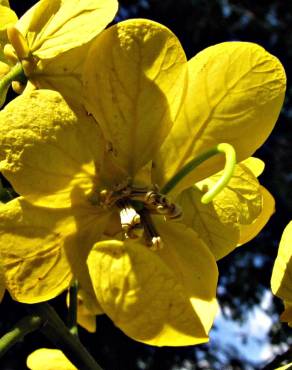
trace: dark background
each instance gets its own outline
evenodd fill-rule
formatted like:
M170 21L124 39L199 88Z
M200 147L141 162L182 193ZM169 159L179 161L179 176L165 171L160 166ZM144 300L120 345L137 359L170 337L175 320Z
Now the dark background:
M157 21L167 26L178 36L189 58L207 46L221 42L233 40L252 41L260 44L279 58L285 67L288 79L288 89L285 104L278 123L271 136L264 146L255 154L266 162L265 172L261 177L261 183L266 186L275 197L277 211L261 234L249 244L235 251L219 262L220 278L218 294L223 316L244 326L250 312L258 307L269 286L272 268L281 234L285 226L291 220L292 196L292 109L291 100L292 90L289 84L292 65L292 1L288 0L277 1L255 0L236 1L220 0L205 1L201 0L143 0L133 1L121 0L117 21L127 18L142 17ZM285 353L285 358L292 357L286 351L292 344L291 329L285 324L279 323L279 315L283 310L282 302L275 297L265 312L272 318L274 323L265 341L273 344L275 350L269 361L276 357L277 365L270 365L244 357L240 349L232 346L224 346L224 341L217 341L195 347L173 348L156 348L134 342L114 327L110 320L104 316L98 317L96 334L89 334L80 328L80 336L82 341L105 370L192 370L199 369L230 370L275 369L281 360L277 354ZM28 354L39 347L52 345L40 334L36 333L26 337L23 343L18 344L0 360L0 370L19 370L26 369L25 362ZM7 294L0 308L1 319L0 326L0 335L4 334L24 315L22 305L12 301ZM11 6L20 17L35 1L11 1ZM52 301L59 314L64 315L64 296ZM228 335L216 322L214 328L222 337ZM246 345L250 338L248 331L242 337L242 346Z

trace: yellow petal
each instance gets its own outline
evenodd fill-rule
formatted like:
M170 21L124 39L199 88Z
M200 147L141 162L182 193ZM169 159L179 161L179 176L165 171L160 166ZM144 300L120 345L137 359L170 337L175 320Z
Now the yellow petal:
M251 224L247 225L240 225L240 234L239 245L245 244L251 240L260 233L260 232L267 223L275 211L275 201L273 197L269 192L269 191L262 186L260 186L260 191L262 195L262 210L258 216Z
M83 111L73 111L59 93L48 90L38 90L23 94L12 101L0 113L1 124L0 129L0 168L3 173L12 184L16 192L24 196L31 202L49 207L68 207L73 203L86 202L85 197L91 192L96 181L96 170L101 159L103 149L100 131L94 120Z
M34 55L41 59L48 59L56 56L66 51L84 44L91 40L101 32L114 17L118 8L118 2L115 0L41 0L20 18L16 26L26 38L29 46Z
M208 247L217 260L228 254L235 248L238 243L239 237L239 227L235 217L234 210L226 204L224 208L218 207L215 208L213 202L206 204L201 203L201 199L204 193L197 188L193 187L183 191L177 199L178 204L182 207L183 213L183 222L188 226L195 230Z
M253 173L255 177L259 177L263 172L265 168L265 163L261 159L254 157L250 157L240 163L244 164L252 173Z
M281 315L281 320L288 323L289 326L292 327L292 302L288 302L284 301L285 310L284 311Z
M159 255L138 242L132 240L120 241L106 241L97 243L88 258L89 269L98 301L105 312L121 330L134 339L148 344L160 346L178 346L202 343L208 341L208 333L217 307L215 299L215 294L217 278L217 270L214 261L207 248L203 245L192 231L171 225L173 232L165 240L164 250ZM160 232L166 235L163 225Z
M168 133L178 113L185 86L186 58L178 39L165 27L157 23L147 20L138 19L121 22L105 31L95 40L87 58L84 71L85 87L85 95L88 99L87 108L93 114L100 126L108 142L108 149L115 163L125 170L128 176L134 177L138 170L147 163L158 149Z
M18 198L0 207L0 251L6 282L7 288L14 299L26 303L32 303L49 300L68 288L73 275L80 280L82 287L88 288L86 272L87 272L86 261L91 246L99 239L104 227L103 216L97 210L78 208L62 210L56 210L49 208L35 207L21 198Z
M292 368L292 362L288 364L287 364L276 369L274 370L289 370L290 369L291 370Z
M271 281L271 286L273 293L285 301L292 302L292 220L286 227L283 233L280 243L278 253L273 269Z
M13 25L17 22L18 18L15 12L11 9L10 9L9 5L7 6L4 2L0 3L0 33L1 33L7 29L8 27Z
M284 98L286 80L284 70L278 59L268 53L261 47L253 43L239 42L225 42L205 49L189 61L189 82L186 98L180 114L170 134L155 159L154 178L154 183L163 184L171 177L186 163L203 152L223 141L232 144L236 151L239 162L251 156L257 148L261 146L272 130L278 117ZM218 156L211 159L200 166L179 185L180 189L188 187L200 180L207 177L223 168L223 159Z
M61 351L57 349L52 349L42 348L35 351L28 356L27 361L27 367L31 370L78 370L67 358Z
M78 301L77 320L78 324L82 326L84 328L89 332L94 333L96 330L96 314L90 311L83 300L79 297L78 296ZM98 312L101 313L103 312Z
M80 294L80 290L78 287L77 308L77 323L89 332L93 332L92 333L96 331L96 316L97 314L101 314L103 313L101 309L97 312L92 311L91 307L87 306L88 300L84 300ZM70 301L70 297L69 292L67 293L66 302L68 307L69 307Z

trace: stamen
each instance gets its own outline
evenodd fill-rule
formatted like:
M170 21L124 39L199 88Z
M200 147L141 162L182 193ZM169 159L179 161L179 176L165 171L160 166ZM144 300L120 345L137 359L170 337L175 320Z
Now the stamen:
M121 200L116 203L117 205L120 209L120 214L121 226L124 233L125 238L129 238L134 239L138 237L139 236L135 234L135 229L137 229L137 227L141 225L141 221L140 216L128 200Z
M148 210L144 209L140 211L141 220L143 225L144 231L144 236L146 245L150 247L151 250L156 251L163 248L163 243L160 236L157 231L154 225Z

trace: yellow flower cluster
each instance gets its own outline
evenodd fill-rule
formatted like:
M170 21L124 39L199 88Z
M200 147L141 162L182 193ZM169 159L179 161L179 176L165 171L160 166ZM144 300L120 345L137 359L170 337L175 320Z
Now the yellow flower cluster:
M113 0L41 0L16 22L7 2L1 3L0 22L5 11L11 13L11 21L1 26L8 29L8 44L4 48L2 62L10 68L20 62L28 82L22 94L7 105L0 113L0 170L20 196L0 207L0 250L2 267L1 282L15 300L27 303L41 302L53 298L68 288L73 278L79 281L81 298L91 314L106 313L121 330L134 339L152 345L182 346L206 342L216 313L217 260L257 235L274 211L273 197L256 180L264 166L260 160L250 157L262 145L275 125L284 99L286 79L281 62L258 45L245 42L227 42L207 48L188 61L178 39L170 30L160 24L144 19L134 19L118 23L102 31L113 18L117 9L117 2ZM166 185L195 158L221 142L234 146L238 161L228 185L208 204L201 203L201 197L222 178L223 157L217 156L202 163L166 192Z

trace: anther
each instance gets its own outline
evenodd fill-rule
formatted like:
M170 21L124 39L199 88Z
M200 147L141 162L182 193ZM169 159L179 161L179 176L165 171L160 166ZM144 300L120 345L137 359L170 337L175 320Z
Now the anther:
M121 200L116 203L117 205L120 209L120 214L121 226L124 233L125 238L129 238L133 239L138 237L135 233L135 229L141 225L141 221L140 216L136 211L129 201L125 200Z

